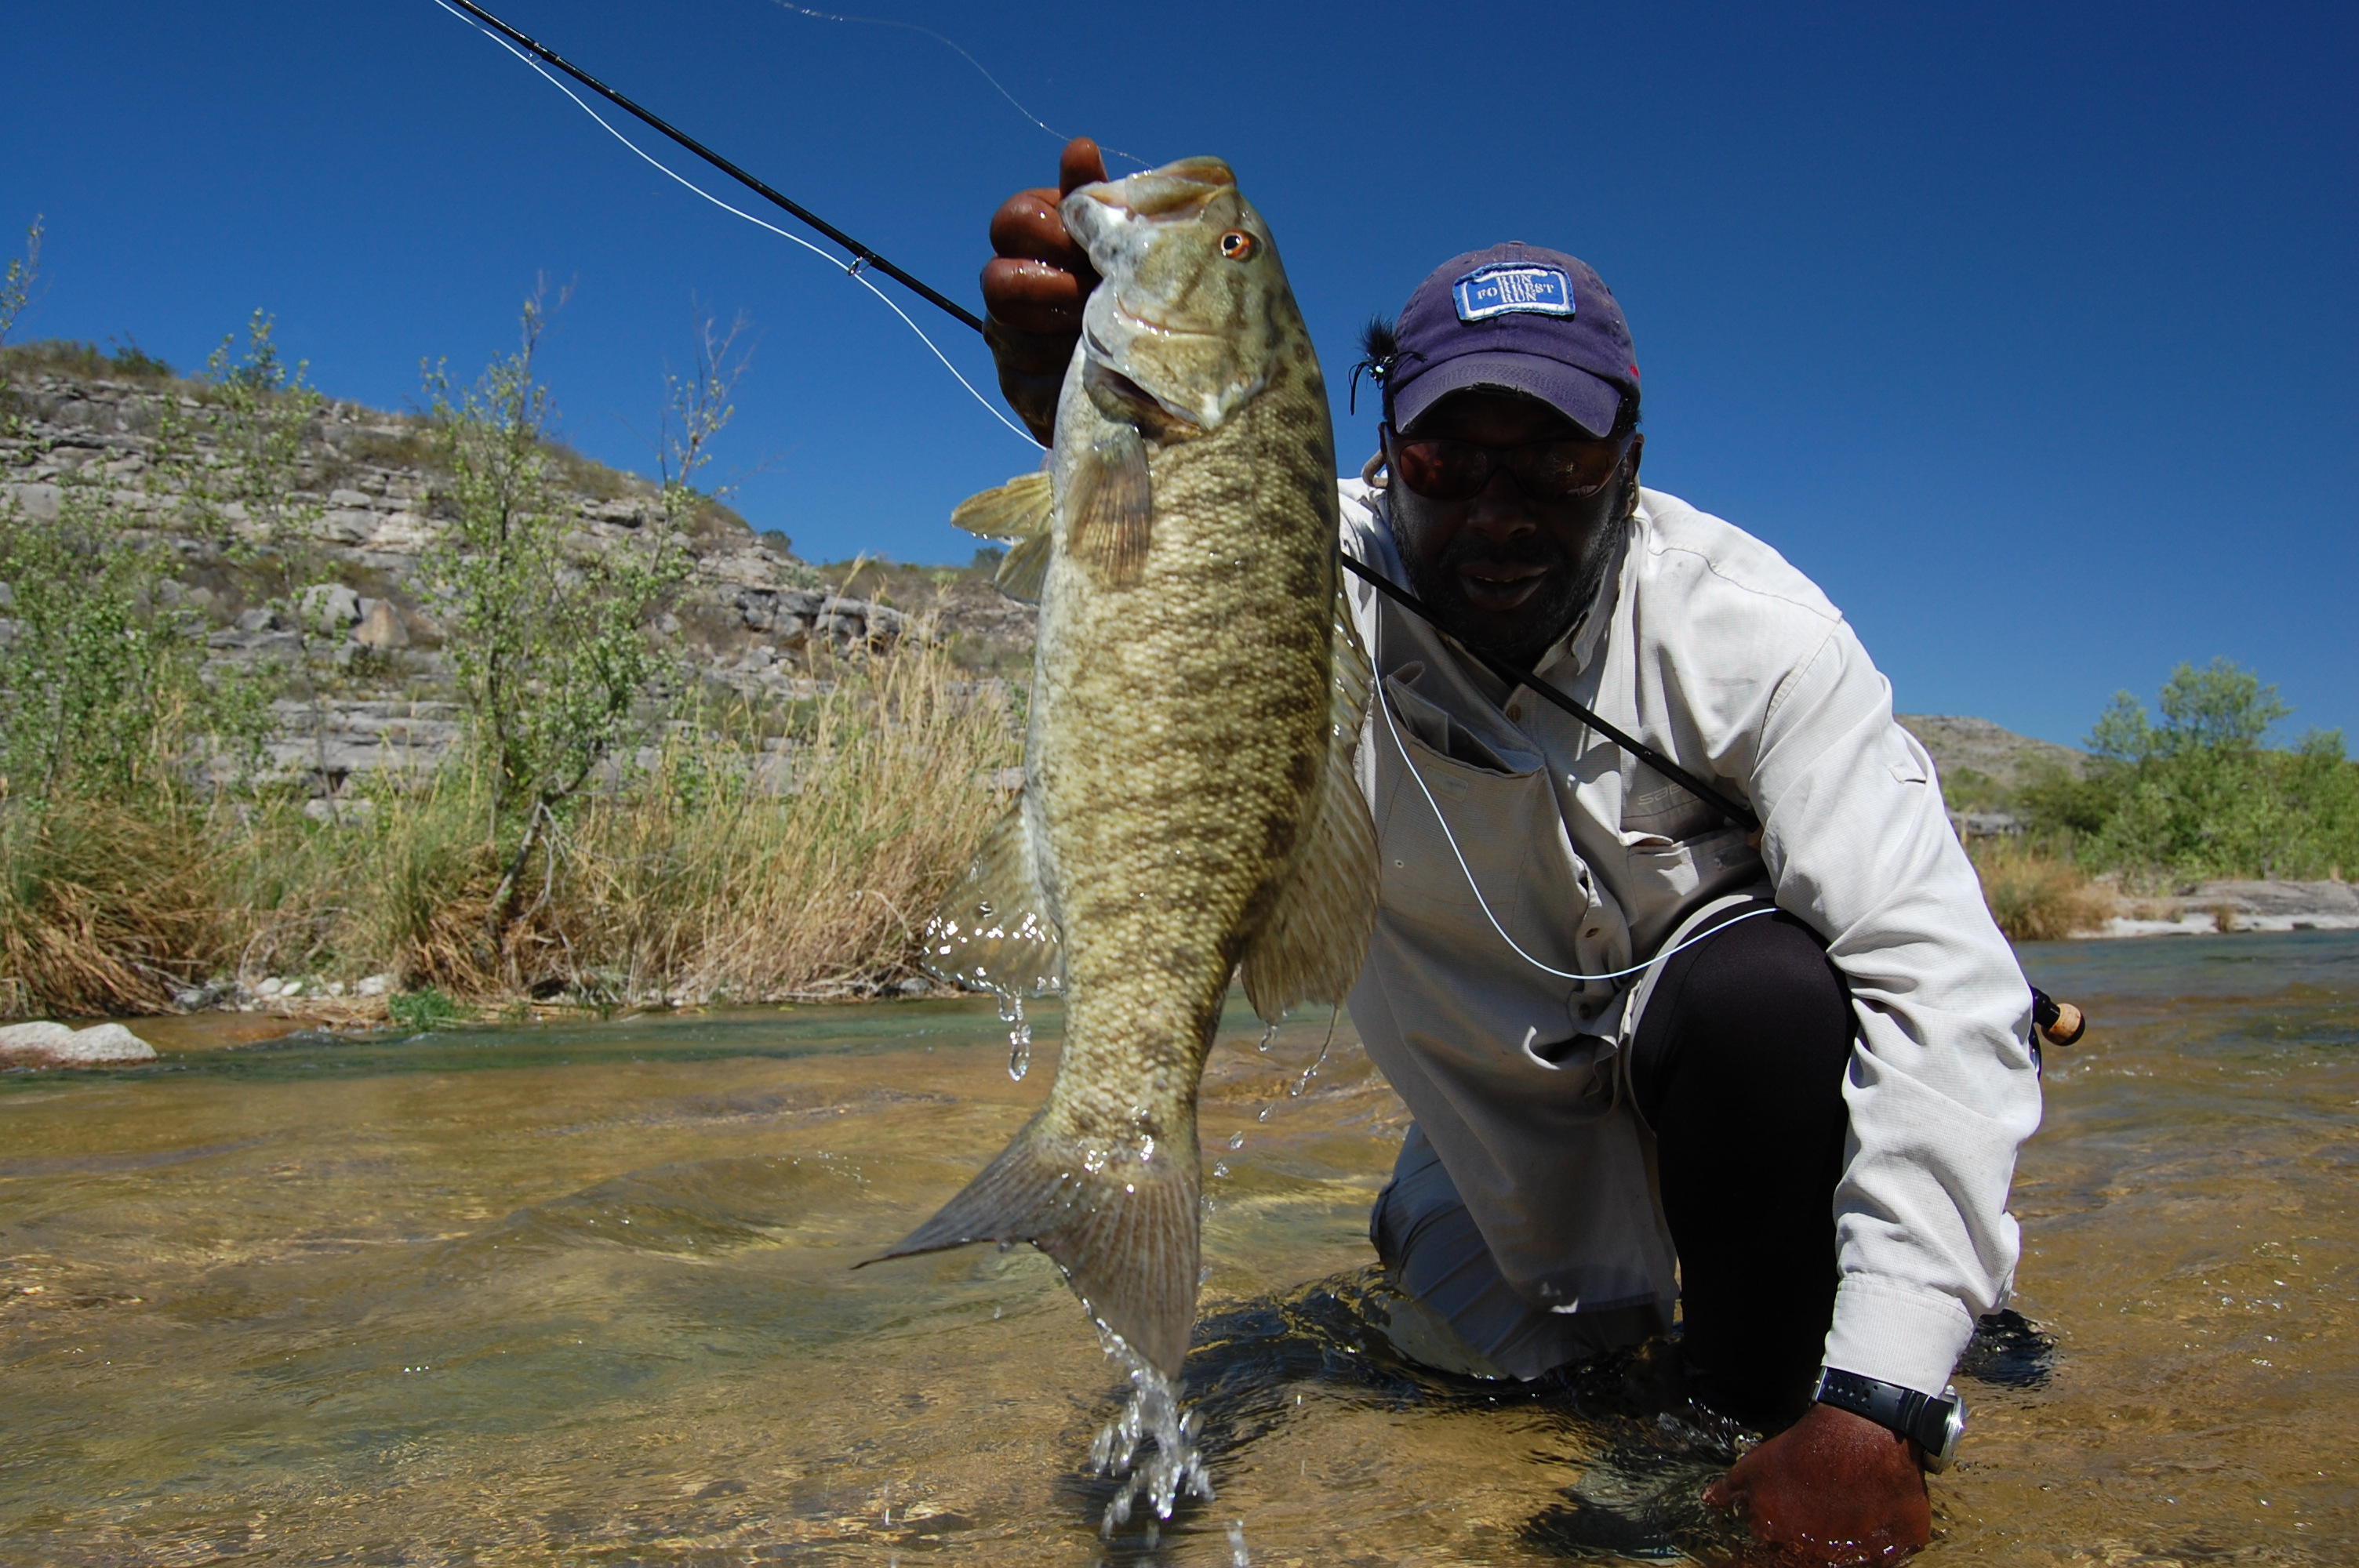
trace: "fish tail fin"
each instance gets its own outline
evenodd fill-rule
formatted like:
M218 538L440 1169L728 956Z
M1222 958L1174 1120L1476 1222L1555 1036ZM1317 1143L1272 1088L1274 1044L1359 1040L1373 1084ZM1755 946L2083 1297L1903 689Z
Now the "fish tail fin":
M872 1262L935 1251L979 1241L1031 1242L1056 1261L1093 1317L1168 1376L1179 1377L1195 1311L1201 1251L1200 1173L1191 1129L1144 1160L1123 1152L1105 1155L1050 1131L1037 1115L990 1165L929 1220Z

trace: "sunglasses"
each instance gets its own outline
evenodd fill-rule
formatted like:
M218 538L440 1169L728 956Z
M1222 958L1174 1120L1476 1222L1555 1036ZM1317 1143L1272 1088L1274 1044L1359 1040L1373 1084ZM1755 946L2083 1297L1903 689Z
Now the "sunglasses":
M1617 438L1555 438L1497 449L1454 438L1403 438L1386 427L1386 439L1391 470L1409 490L1430 499L1452 502L1469 500L1483 492L1496 470L1507 470L1526 497L1541 501L1574 501L1595 495L1612 481L1631 441L1629 432Z

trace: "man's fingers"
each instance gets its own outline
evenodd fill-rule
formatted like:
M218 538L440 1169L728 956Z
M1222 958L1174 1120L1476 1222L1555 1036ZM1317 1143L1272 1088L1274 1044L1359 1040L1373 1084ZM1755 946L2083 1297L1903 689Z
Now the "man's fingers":
M1075 137L1067 144L1060 157L1060 194L1068 194L1083 184L1103 182L1108 178L1103 156L1095 141L1086 137Z
M1057 192L1043 188L1021 191L1009 198L994 214L988 234L995 255L1032 259L1071 268L1088 266L1086 254L1070 237L1059 214Z
M1021 332L1063 337L1069 341L1081 330L1082 307L1093 286L1068 270L1038 261L1002 257L986 264L982 273L982 289L987 315Z

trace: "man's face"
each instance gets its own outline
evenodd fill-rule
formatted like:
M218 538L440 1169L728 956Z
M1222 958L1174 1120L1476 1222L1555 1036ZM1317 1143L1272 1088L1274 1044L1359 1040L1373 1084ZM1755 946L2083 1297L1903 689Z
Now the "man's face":
M1418 493L1403 481L1397 446L1402 439L1453 438L1500 450L1539 441L1590 438L1567 416L1539 400L1506 393L1466 391L1446 396L1388 446L1390 511L1413 587L1434 611L1440 627L1469 647L1528 665L1565 634L1594 597L1627 514L1644 438L1636 435L1612 476L1593 495L1559 500L1534 499L1505 467L1495 467L1482 491L1464 500L1440 500Z

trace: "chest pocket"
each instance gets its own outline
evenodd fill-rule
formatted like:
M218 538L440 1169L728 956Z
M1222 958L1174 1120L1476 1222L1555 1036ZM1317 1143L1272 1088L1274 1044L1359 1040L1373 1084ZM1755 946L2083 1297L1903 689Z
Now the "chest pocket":
M1636 765L1622 815L1619 837L1624 858L1627 908L1647 913L1634 924L1633 939L1638 954L1652 952L1680 911L1698 901L1751 884L1762 875L1761 863L1742 828L1728 824L1719 812L1683 786L1661 777L1643 763Z
M1412 665L1384 682L1392 721L1376 715L1377 808L1383 909L1390 916L1448 936L1462 948L1470 927L1487 927L1468 873L1495 918L1528 952L1557 968L1573 968L1573 939L1586 908L1544 757L1502 735L1479 734L1410 689L1419 667ZM1493 935L1476 949L1513 957Z

